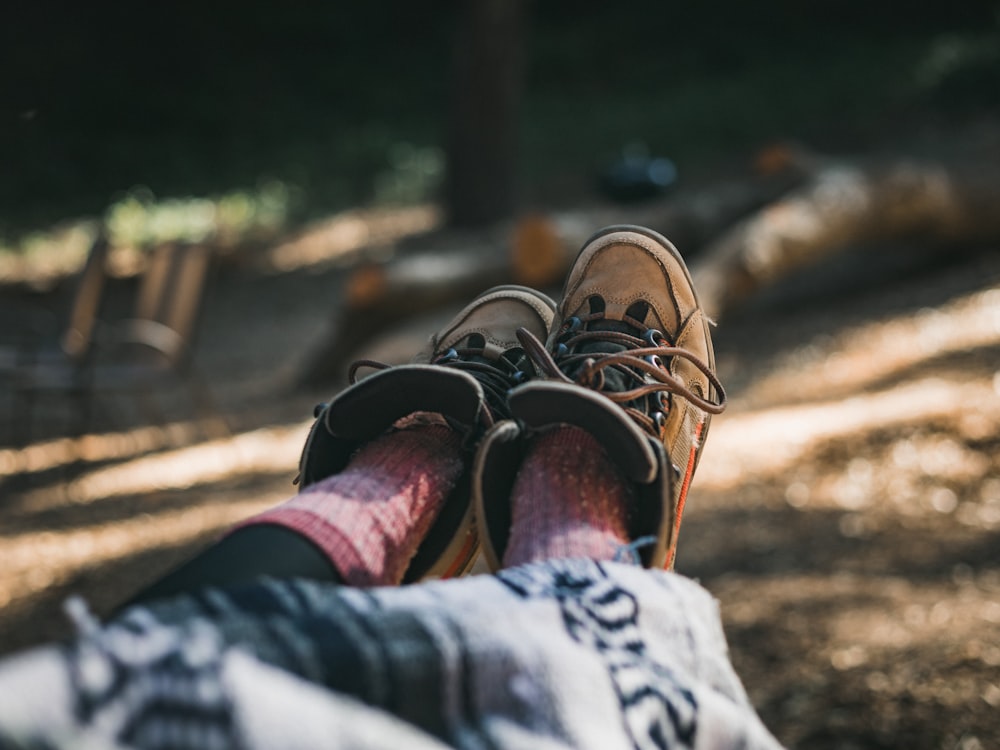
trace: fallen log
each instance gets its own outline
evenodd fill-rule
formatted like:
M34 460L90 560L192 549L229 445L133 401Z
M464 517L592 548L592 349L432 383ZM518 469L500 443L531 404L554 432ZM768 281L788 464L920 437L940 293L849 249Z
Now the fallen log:
M300 370L297 386L314 387L338 381L354 351L394 323L431 310L470 299L491 286L512 282L543 289L560 285L583 242L596 230L606 225L623 223L644 225L665 233L683 247L697 247L735 221L779 197L804 179L801 169L786 168L762 177L734 180L718 186L627 208L610 206L547 215L535 214L482 232L439 232L410 242L386 262L363 264L347 278L345 289L329 327L316 347L308 354Z
M1000 172L995 165L960 165L904 160L889 164L871 165L841 163L820 168L806 184L739 222L706 246L692 263L692 274L703 305L715 319L756 291L801 268L848 249L886 246L901 241L938 245L1000 239Z

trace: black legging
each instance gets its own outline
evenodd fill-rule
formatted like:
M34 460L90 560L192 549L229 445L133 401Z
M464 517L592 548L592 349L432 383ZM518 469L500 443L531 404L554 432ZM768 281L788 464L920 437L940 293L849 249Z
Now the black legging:
M247 583L264 576L279 578L302 578L343 584L343 579L328 559L311 541L289 529L275 525L262 524L245 527L234 532L200 553L192 559L140 591L123 606L159 599L212 586L229 586Z

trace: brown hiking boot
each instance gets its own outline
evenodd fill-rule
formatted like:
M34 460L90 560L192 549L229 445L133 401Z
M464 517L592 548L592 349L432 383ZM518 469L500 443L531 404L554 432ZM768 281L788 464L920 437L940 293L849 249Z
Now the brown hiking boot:
M353 364L348 372L351 385L328 404L317 406L315 422L309 434L301 457L299 478L303 488L343 470L352 454L362 445L405 422L443 420L465 435L465 448L472 454L485 429L510 416L507 391L535 374L532 362L525 354L517 336L518 329L530 331L532 336L548 335L556 304L545 295L529 288L511 285L496 287L481 294L440 331L434 334L411 364L392 367L365 359ZM430 576L449 577L464 573L473 564L478 548L469 495L469 475L460 480L418 550L404 578L407 582ZM356 373L363 366L382 371L356 382Z
M635 489L636 506L630 519L632 540L639 541L639 558L646 567L673 567L676 540L686 496L706 438L711 416L725 409L725 393L716 375L709 325L700 306L684 261L670 242L655 232L636 226L612 226L596 234L584 246L567 279L551 333L544 348L535 336L522 331L521 340L543 377L514 389L508 397L514 420L497 426L486 435L477 458L474 486L484 552L491 566L499 568L510 524L509 494L525 436L558 424L573 424L593 434Z

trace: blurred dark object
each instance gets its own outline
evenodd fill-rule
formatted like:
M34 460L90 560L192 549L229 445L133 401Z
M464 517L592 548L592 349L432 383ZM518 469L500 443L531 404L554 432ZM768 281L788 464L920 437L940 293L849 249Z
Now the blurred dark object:
M641 144L631 144L624 149L620 158L608 165L599 176L599 188L605 196L617 202L628 203L646 200L663 195L673 186L677 178L677 170L675 164L667 158L650 156L645 146Z

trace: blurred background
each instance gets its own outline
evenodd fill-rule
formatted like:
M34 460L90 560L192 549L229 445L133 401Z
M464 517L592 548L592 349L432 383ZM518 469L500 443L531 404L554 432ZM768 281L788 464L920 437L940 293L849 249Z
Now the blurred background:
M284 205L289 223L359 205L411 203L441 196L449 148L461 153L463 137L501 148L515 179L496 211L573 203L593 196L594 173L633 142L676 162L685 179L730 165L770 139L798 138L828 153L925 137L996 105L998 83L997 7L991 0L909 4L904 12L888 3L844 2L746 4L734 2L688 4L633 0L620 7L598 2L511 2L473 12L477 3L446 2L423 8L386 0L364 3L300 2L287 9L272 3L175 3L156 9L106 1L81 7L42 2L4 9L1 231L6 245L17 247L23 234L77 216L99 216L132 198L145 203L193 197L218 201L234 194ZM503 135L453 133L477 106L492 116L475 124ZM494 94L492 103L459 104L476 96ZM497 160L483 148L479 159Z
M1000 744L1000 265L995 207L1000 199L1000 5L994 0L949 3L659 1L473 0L420 4L386 0L352 3L303 2L30 3L0 10L0 562L0 654L65 634L59 602L81 592L102 612L245 516L287 497L313 407L345 385L346 365L359 355L403 362L477 290L512 278L553 291L582 238L609 222L634 221L667 232L713 287L720 371L733 405L715 424L689 505L677 567L719 596L736 666L765 722L789 748L991 748ZM746 247L747 226L801 246L798 258L726 264L725 247ZM150 327L119 324L149 317L172 330L169 346Z

